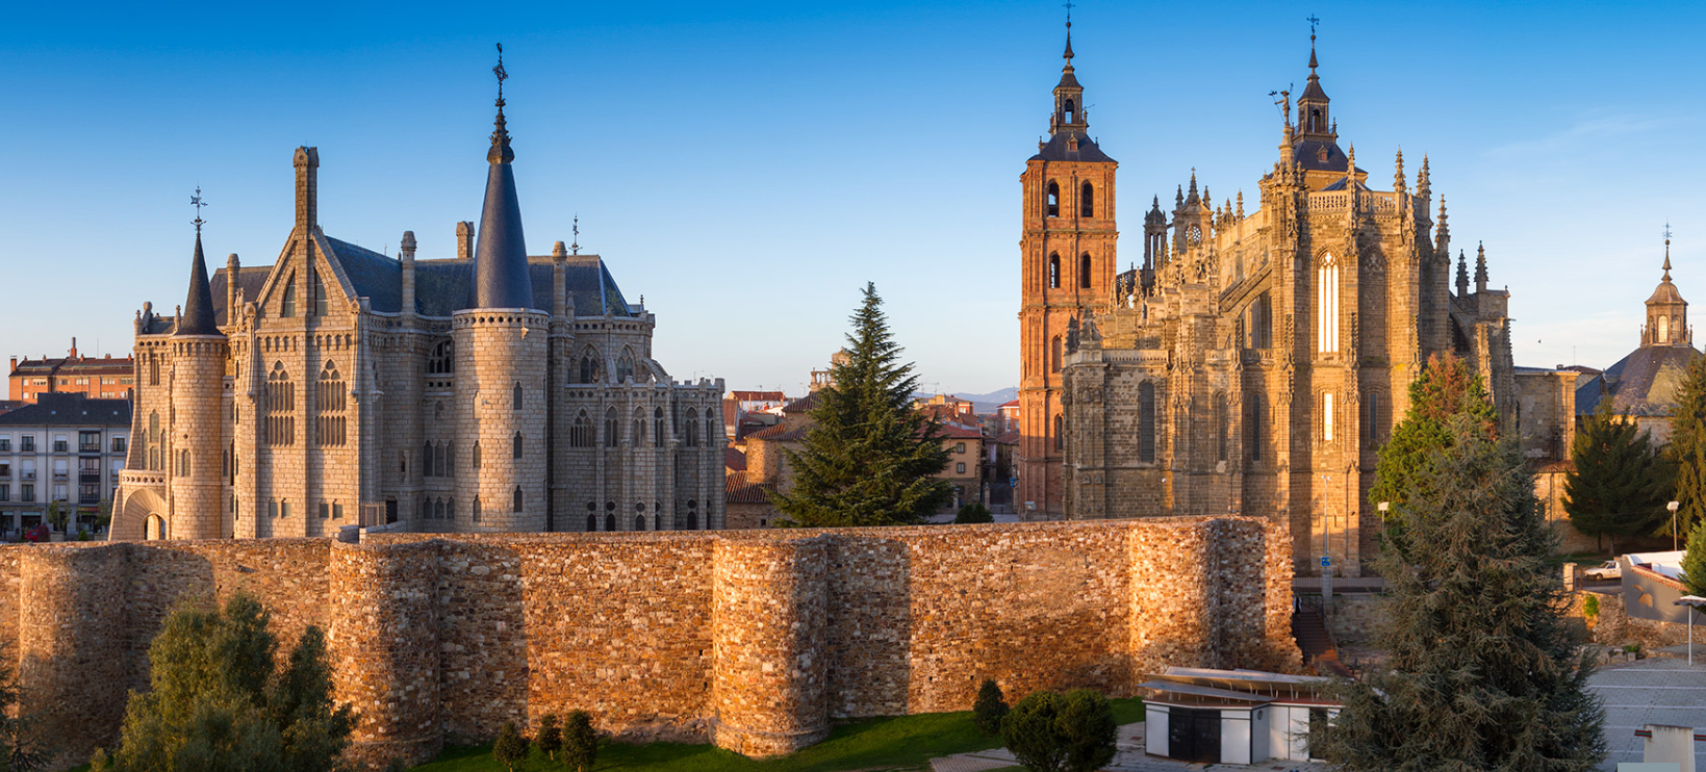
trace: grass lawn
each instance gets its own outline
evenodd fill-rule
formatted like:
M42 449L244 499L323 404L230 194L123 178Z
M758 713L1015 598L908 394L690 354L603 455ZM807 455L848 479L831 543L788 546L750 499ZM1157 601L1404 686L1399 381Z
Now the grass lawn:
M624 772L675 772L686 769L696 772L846 772L850 770L927 770L930 758L999 747L1000 739L980 734L973 725L971 712L959 712L865 719L837 725L826 741L785 757L757 761L710 745L604 743L600 748L597 770L620 770ZM432 762L412 769L418 772L505 772L491 757L489 745L448 749ZM1143 720L1143 705L1139 698L1111 700L1117 723L1124 724ZM516 767L517 772L540 772L561 768L537 753Z

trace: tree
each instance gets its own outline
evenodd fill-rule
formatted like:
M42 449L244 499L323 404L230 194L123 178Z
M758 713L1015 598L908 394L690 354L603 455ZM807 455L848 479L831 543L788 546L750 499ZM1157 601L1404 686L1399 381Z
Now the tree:
M1673 473L1667 459L1653 448L1649 434L1627 417L1614 413L1611 398L1606 394L1575 436L1571 450L1574 467L1566 476L1566 512L1579 532L1596 537L1610 536L1613 554L1617 552L1617 537L1646 535L1669 527L1669 514L1664 506L1671 500Z
M546 754L549 759L555 761L555 753L561 749L563 745L562 731L556 714L546 714L541 720L535 735L535 741L541 752Z
M1431 454L1455 441L1444 425L1450 416L1462 415L1475 422L1490 436L1498 435L1497 417L1483 384L1460 358L1449 354L1432 354L1418 377L1409 387L1411 408L1379 451L1376 482L1369 492L1370 503L1389 502L1386 518L1397 517L1410 497L1428 494L1418 488L1417 476Z
M981 685L973 707L974 721L978 729L985 734L998 734L1001 730L1001 721L1010 712L999 685L992 679L985 679Z
M1020 764L1031 772L1093 772L1111 762L1116 754L1117 729L1110 706L1105 697L1093 690L1079 689L1062 695L1047 691L1033 693L1019 702L1001 722L1003 740Z
M1558 539L1540 516L1533 495L1533 481L1515 439L1498 437L1484 393L1477 385L1454 413L1407 416L1437 432L1430 447L1405 446L1412 464L1394 498L1405 503L1390 517L1376 567L1388 583L1388 617L1376 633L1376 645L1391 653L1387 664L1359 681L1343 683L1334 690L1345 707L1335 720L1311 727L1311 749L1342 769L1412 772L1541 769L1568 772L1594 770L1604 758L1603 712L1586 687L1594 655L1579 648L1580 634L1563 618L1564 593L1547 561ZM1445 383L1465 384L1466 366L1444 360L1432 363L1415 392L1427 393Z
M340 768L339 758L348 743L354 720L350 706L336 707L331 698L331 681L323 633L313 625L305 630L282 670L276 663L277 640L269 630L270 615L252 596L239 592L221 609L182 604L172 611L150 648L151 691L130 694L118 752L110 758L99 752L93 770L168 772L183 770L266 772L277 770L324 772Z
M1706 357L1695 357L1689 366L1677 394L1677 405L1671 416L1671 432L1668 449L1675 466L1675 499L1680 505L1676 515L1677 533L1691 533L1697 524L1706 520ZM1668 520L1663 532L1670 533Z
M563 763L566 769L576 772L590 772L596 762L598 738L588 713L577 710L569 714L563 727Z
M958 512L954 521L955 524L993 523L993 518L988 508L979 502L971 502L961 507Z
M847 336L849 359L832 365L832 384L819 390L801 452L784 450L786 462L794 470L791 489L767 494L784 516L778 524L811 527L896 525L916 523L952 501L953 493L947 482L935 476L948 466L948 454L941 445L938 423L910 407L918 379L910 365L898 361L902 350L893 340L874 284L866 284L862 306L850 317L854 330Z
M1682 581L1686 594L1706 597L1706 521L1694 527L1687 541L1685 554L1682 561Z
M529 748L527 740L520 735L513 721L506 721L501 727L493 746L492 753L494 760L505 767L510 772L514 772L515 765L526 758Z

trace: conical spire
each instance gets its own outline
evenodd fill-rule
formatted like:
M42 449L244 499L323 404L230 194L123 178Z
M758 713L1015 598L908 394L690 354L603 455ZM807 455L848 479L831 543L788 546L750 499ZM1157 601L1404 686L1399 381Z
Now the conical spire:
M1395 165L1394 192L1403 192L1407 186L1405 178L1403 156L1401 148L1399 148L1396 155Z
M1478 241L1478 255L1475 274L1476 292L1486 292L1488 281L1488 274L1484 244Z
M475 254L475 277L473 308L529 308L533 306L533 295L518 199L511 162L514 157L503 111L502 83L508 76L502 64L500 43L498 64L494 69L499 85L499 94L496 101L497 111L488 159L490 165Z
M1189 192L1185 199L1187 203L1198 204L1199 198L1197 182L1195 172L1193 167L1189 185Z
M1669 252L1670 250L1670 229L1667 221L1665 232L1665 256L1663 266L1663 276L1662 281L1668 283L1672 281L1670 274L1671 268L1671 264Z
M1456 285L1458 298L1466 297L1468 293L1468 282L1469 284L1466 257L1461 249L1456 278Z
M198 228L194 251L188 294L176 333L182 335L220 335L215 320L214 305L207 272L200 233Z

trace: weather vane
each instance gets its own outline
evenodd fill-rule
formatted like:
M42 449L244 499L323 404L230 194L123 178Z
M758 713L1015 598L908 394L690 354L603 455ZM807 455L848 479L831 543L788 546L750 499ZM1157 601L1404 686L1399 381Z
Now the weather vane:
M1672 236L1671 227L1667 220L1664 227L1663 236L1667 243L1667 246Z
M499 101L502 101L503 82L507 79L507 72L503 66L502 57L503 51L501 42L496 44L498 55L498 62L493 71L497 78L499 91L498 96Z
M1063 6L1067 9L1066 22L1067 29L1069 29L1071 25L1071 11L1075 4L1068 0Z
M191 199L192 206L196 207L196 219L191 222L196 228L196 232L199 237L201 229L205 222L200 215L201 208L206 205L202 200L200 187L198 185Z
M573 237L571 248L574 255L578 256L579 245L578 242L578 214L574 216L572 233Z
M1320 20L1316 15L1313 14L1305 20L1311 24L1311 32L1312 38L1316 35L1316 28Z

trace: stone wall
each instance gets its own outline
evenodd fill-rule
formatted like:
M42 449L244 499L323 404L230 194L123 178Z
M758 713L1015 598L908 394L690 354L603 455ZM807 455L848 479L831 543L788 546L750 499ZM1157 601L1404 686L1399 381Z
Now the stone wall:
M588 709L600 729L626 739L707 741L753 756L789 752L823 739L833 719L968 709L983 678L994 678L1015 698L1036 689L1087 686L1125 697L1150 673L1169 665L1298 670L1300 657L1290 637L1290 537L1283 525L1248 517L1199 517L1069 523L647 534L369 534L360 545L321 539L109 543L0 547L0 642L9 643L32 700L71 743L68 760L115 742L127 688L147 688L147 647L174 603L251 591L270 609L283 657L310 623L326 631L338 697L361 712L351 756L378 763L401 756L416 764L453 742L490 738L505 720L531 727L545 714Z

